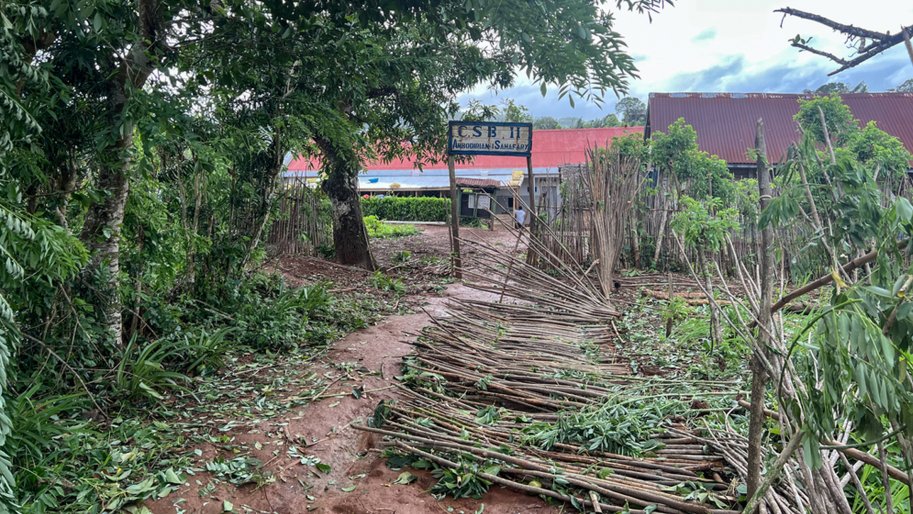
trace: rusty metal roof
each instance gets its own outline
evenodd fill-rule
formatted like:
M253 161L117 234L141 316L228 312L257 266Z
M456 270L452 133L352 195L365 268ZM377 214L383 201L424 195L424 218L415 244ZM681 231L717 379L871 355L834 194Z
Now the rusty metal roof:
M501 181L493 179L472 178L460 177L456 177L456 187L495 188L500 188L502 184Z
M799 139L800 133L793 117L798 111L800 98L812 98L806 94L738 93L650 93L648 107L648 121L645 132L647 138L654 132L665 132L668 126L681 117L696 129L699 149L718 156L732 165L755 163L747 155L748 149L754 147L756 122L760 117L764 120L766 140L770 162L782 161L789 145ZM858 93L841 95L843 100L862 124L874 120L879 128L901 140L909 152L913 153L913 93Z

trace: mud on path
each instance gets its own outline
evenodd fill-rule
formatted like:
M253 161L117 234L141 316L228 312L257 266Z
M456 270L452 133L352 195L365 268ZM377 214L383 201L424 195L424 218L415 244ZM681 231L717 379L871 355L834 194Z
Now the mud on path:
M413 336L432 321L430 317L444 314L448 298L486 298L487 294L453 283L439 296L413 297L411 301L424 300L422 308L416 313L389 317L374 326L354 332L332 344L326 353L313 361L301 363L302 371L327 378L315 401L270 418L250 423L228 424L213 431L217 442L202 445L196 450L200 467L215 460L226 462L246 454L264 463L254 483L236 486L223 479L213 480L215 474L205 471L191 477L175 493L146 506L154 513L219 513L223 512L413 514L444 512L474 514L552 513L560 511L537 498L495 486L480 500L435 499L429 492L436 480L428 473L409 469L417 480L408 484L394 483L403 471L390 469L381 453L379 436L351 428L353 423L362 423L371 416L379 401L396 399L402 358L411 352ZM432 230L428 237L420 237L414 244L419 248L438 245L441 230ZM502 234L482 234L496 244L507 243Z

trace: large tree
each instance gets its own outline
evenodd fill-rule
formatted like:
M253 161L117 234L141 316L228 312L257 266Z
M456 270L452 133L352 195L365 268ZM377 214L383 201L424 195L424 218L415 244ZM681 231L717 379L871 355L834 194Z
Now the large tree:
M626 125L644 125L646 121L647 106L639 99L635 97L626 97L619 100L616 106L616 113L621 116L622 122Z
M895 88L888 90L894 92L906 92L908 93L913 92L913 78L906 80Z
M855 87L851 88L844 82L838 82L830 82L823 84L814 90L806 90L805 93L813 93L819 95L828 95L836 93L838 94L859 93L864 93L868 91L868 86L863 82L858 83Z
M391 9L366 17L364 7L340 10L328 19L337 30L344 30L348 35L335 34L351 60L338 62L339 68L359 71L330 77L319 98L349 122L350 131L315 135L328 173L323 187L334 203L334 242L340 262L370 267L370 257L356 192L360 159L374 152L387 157L404 152L417 153L420 160L441 152L446 121L455 111L453 100L459 92L485 81L495 88L509 87L518 71L525 70L546 91L549 84L558 86L560 96L598 100L608 92L622 93L636 70L632 58L621 50L622 40L611 14L600 8L600 2L540 0L534 8L526 1L515 0L495 5L472 2L417 3L404 10ZM618 2L618 6L652 12L664 3L659 1Z
M116 345L121 341L121 306L119 288L121 231L136 148L137 124L155 111L155 95L147 87L152 74L167 67L184 35L208 15L193 2L162 2L158 0L116 1L109 2L52 2L42 15L34 18L22 40L28 60L49 76L44 84L16 88L19 99L33 114L44 131L29 156L19 162L42 166L47 172L32 175L23 181L31 210L37 209L40 199L51 198L60 223L66 227L68 200L78 184L85 183L89 194L81 198L87 207L81 221L80 237L92 255L88 266L83 269L80 290L94 306L94 315L105 332L104 339Z
M560 124L557 119L550 116L537 117L533 122L534 129L557 129L561 128Z

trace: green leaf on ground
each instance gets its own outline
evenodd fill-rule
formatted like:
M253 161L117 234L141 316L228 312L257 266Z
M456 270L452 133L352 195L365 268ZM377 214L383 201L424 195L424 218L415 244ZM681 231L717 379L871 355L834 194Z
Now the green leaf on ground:
M409 484L417 480L417 477L408 471L404 471L395 479L393 483L403 485Z

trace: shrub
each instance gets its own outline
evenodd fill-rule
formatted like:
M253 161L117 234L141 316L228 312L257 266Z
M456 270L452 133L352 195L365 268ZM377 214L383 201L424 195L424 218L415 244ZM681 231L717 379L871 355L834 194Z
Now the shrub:
M378 239L402 237L418 234L418 229L413 225L400 225L388 224L381 221L375 216L366 216L364 219L365 226L369 237Z
M375 216L380 220L442 222L447 220L450 212L450 200L446 198L424 197L385 197L381 198L372 197L362 199L362 211L365 216Z
M400 280L389 276L380 271L376 271L371 278L371 282L373 287L379 290L392 292L398 295L405 293L406 289L404 283Z
M163 400L163 391L181 388L181 384L189 381L189 377L179 372L166 369L163 363L167 360L177 358L179 353L174 343L166 339L157 340L145 344L134 336L124 350L112 383L113 391L116 395L125 400Z
M283 280L275 276L256 276L241 287L231 309L231 322L226 326L233 327L238 331L238 342L246 346L257 349L279 350L292 348L303 342L323 343L331 339L333 328L326 323L312 323L325 314L332 302L332 298L322 283L304 288L295 289L287 287Z

